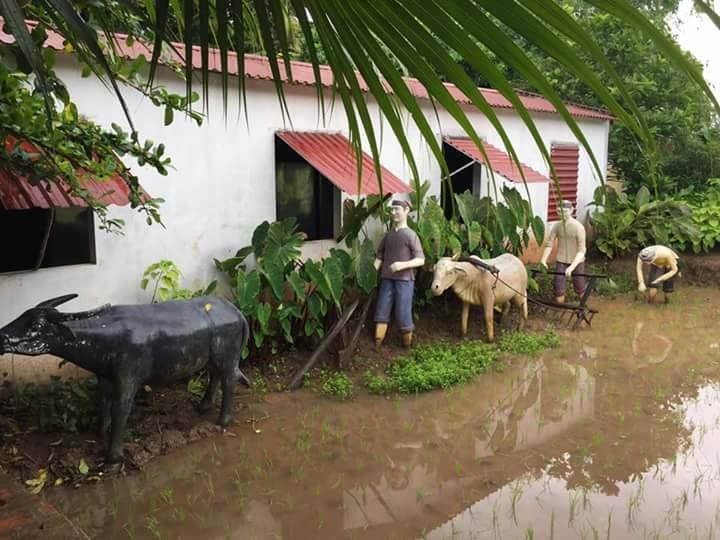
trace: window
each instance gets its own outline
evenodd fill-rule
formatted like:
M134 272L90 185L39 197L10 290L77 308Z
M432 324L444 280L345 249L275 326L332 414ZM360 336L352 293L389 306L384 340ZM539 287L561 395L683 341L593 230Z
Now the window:
M279 221L292 216L296 218L300 230L307 235L307 240L317 240L336 238L336 227L339 222L338 209L339 209L340 193L338 189L284 142L276 137L276 216Z
M577 145L571 144L553 144L551 148L551 160L556 171L561 192L562 199L572 202L573 206L576 206L577 198L579 163L579 149ZM551 180L549 187L548 210L548 221L558 221L560 218L557 212L557 204L560 198L556 192L555 182Z
M0 272L9 272L33 270L43 268L81 264L96 264L93 211L87 208L56 208L52 209L0 210L0 221L1 241Z
M443 154L447 164L450 174L451 172L452 195L458 194L459 195L467 191L478 196L480 195L480 179L481 165L465 154L461 152L447 143L443 143ZM443 177L441 183L441 197L446 218L450 218L452 214L452 203L450 197L447 196L447 180ZM472 162L472 165L467 165Z

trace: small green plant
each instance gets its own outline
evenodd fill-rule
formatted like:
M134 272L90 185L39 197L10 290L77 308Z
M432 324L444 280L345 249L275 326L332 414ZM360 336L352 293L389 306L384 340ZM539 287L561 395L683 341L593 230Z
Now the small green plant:
M204 375L198 375L193 377L188 380L186 388L188 392L194 395L199 397L203 397L205 393L206 387L206 381Z
M188 299L200 296L210 295L214 292L217 286L217 280L212 281L207 287L194 291L187 289L181 287L181 281L182 273L178 267L173 261L167 260L162 260L152 264L145 270L140 286L145 291L150 283L154 283L151 302L155 302L156 298L161 302L172 300L184 299Z
M520 332L507 333L501 336L498 342L498 347L500 351L515 354L535 356L544 350L550 348L557 348L560 344L559 337L553 329L548 329L542 334L531 334Z
M353 394L353 384L349 377L343 372L328 373L320 387L321 392L325 395L343 400L346 400L351 398Z
M258 374L258 375L253 378L251 384L251 391L256 394L264 394L268 392L268 387L265 378Z

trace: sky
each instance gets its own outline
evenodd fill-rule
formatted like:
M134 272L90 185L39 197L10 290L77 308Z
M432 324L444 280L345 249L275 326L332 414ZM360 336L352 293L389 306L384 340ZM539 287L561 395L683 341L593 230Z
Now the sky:
M670 23L678 42L682 48L691 52L705 67L704 73L706 79L713 89L716 96L720 100L720 56L718 52L720 48L720 30L705 16L692 13L692 0L682 0L677 18Z

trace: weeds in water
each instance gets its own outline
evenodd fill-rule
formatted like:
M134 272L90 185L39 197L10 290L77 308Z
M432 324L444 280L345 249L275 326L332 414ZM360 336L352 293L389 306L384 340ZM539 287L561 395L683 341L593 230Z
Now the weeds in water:
M550 522L550 540L554 540L555 521L555 517L554 508L551 513Z
M181 507L175 507L173 510L173 516L175 520L181 522L179 523L184 523L186 519L186 514L185 510Z
M146 519L146 523L145 527L153 536L159 540L161 539L161 535L158 520L153 516L147 516Z
M546 349L559 347L560 343L559 335L552 329L548 329L542 334L530 334L522 332L515 332L503 334L498 342L498 349L503 352L520 355L533 356L537 355Z
M526 533L525 538L528 540L533 540L534 538L534 531L532 528L528 528L526 531Z
M577 503L580 496L574 492L570 492L569 495L569 514L568 523L569 527L574 521L577 507Z
M514 522L517 526L517 517L516 510L517 504L521 497L523 492L520 480L518 478L511 486L511 514Z
M173 492L172 488L168 486L168 487L163 488L160 493L160 497L163 501L166 504L171 506L174 504L173 499Z

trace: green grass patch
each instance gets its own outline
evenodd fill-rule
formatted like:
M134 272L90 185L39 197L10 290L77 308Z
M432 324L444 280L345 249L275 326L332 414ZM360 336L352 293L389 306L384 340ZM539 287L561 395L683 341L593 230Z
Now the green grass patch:
M498 341L497 347L500 351L512 354L532 356L536 356L544 350L550 348L557 348L560 344L559 337L553 329L548 329L542 334L530 334L522 332L514 332L503 334Z
M353 383L349 376L343 372L332 372L324 370L315 370L312 376L310 374L306 374L303 386L313 391L319 392L326 396L337 399L344 400L352 398L354 387Z
M438 343L415 348L410 355L400 357L381 375L366 371L363 376L365 385L371 394L409 394L447 388L453 385L469 381L478 375L493 370L501 370L505 367L501 359L502 353L529 355L533 356L548 348L553 348L559 346L559 338L553 330L548 330L544 333L538 335L519 332L503 335L497 345L476 341L471 341L459 344Z

